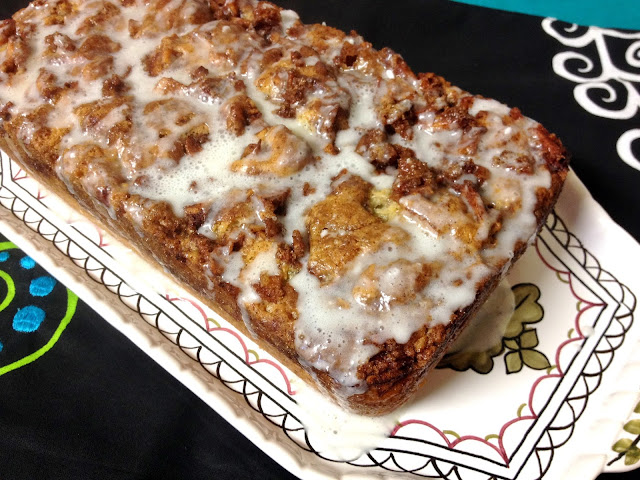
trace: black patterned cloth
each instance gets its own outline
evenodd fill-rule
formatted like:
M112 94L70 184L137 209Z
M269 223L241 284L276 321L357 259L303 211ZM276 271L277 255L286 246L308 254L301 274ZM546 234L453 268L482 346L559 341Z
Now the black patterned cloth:
M62 478L69 479L244 478L287 479L290 475L83 303L79 298L2 235L0 239L0 479ZM573 155L572 168L611 217L639 240L640 220L637 210L640 203L640 52L638 32L579 27L552 20L442 1L404 0L393 2L386 0L286 0L278 3L298 11L305 22L325 22L346 30L355 29L377 47L390 46L403 55L415 71L434 71L462 88L514 105L559 135ZM20 0L2 0L0 14L3 19L27 3ZM601 475L602 479L636 478L633 473Z

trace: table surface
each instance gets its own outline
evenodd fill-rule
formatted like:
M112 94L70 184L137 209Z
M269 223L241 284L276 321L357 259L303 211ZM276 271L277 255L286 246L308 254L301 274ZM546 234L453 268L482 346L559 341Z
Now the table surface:
M39 359L3 375L4 355L11 354L9 344L0 344L0 477L9 479L54 478L293 478L212 410L80 301L75 314L55 346ZM640 197L640 140L631 143L627 153L616 147L628 132L640 133L640 111L631 109L631 118L615 119L612 111L634 103L640 110L640 68L625 63L623 46L613 43L607 52L594 50L587 53L596 61L607 53L616 65L608 80L617 95L613 102L601 102L597 115L577 101L573 91L578 84L553 71L552 57L569 48L543 30L540 18L442 1L411 0L394 2L391 10L387 1L351 0L348 10L340 0L279 1L284 6L296 9L306 22L323 21L346 30L355 29L377 47L388 46L401 53L416 71L435 71L462 88L517 106L559 135L573 154L572 167L596 199L619 224L640 240L640 219L636 210ZM20 261L21 277L13 279L23 285L48 274L16 252L6 259L0 251L0 262ZM2 0L0 15L4 19L27 2L21 0ZM0 313L0 343L4 325L11 324L7 310ZM602 475L600 479L630 479L633 473ZM597 103L599 92L593 90L590 98ZM52 278L52 294L60 287Z

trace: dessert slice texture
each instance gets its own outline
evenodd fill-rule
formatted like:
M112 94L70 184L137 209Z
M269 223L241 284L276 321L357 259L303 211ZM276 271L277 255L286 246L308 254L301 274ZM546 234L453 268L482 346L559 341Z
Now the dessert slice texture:
M567 171L567 155L556 137L514 108L463 92L435 74L416 74L390 49L376 50L360 37L322 25L303 25L295 14L266 2L243 0L38 0L0 24L0 147L50 188L93 215L101 223L162 267L311 383L324 390L345 407L370 416L385 413L405 402L532 239L558 196Z

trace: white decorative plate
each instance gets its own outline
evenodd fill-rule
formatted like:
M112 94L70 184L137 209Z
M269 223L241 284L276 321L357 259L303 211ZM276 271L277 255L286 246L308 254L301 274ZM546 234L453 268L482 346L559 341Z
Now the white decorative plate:
M640 336L640 326L634 325L639 279L640 246L608 218L572 173L554 214L549 217L537 240L508 276L518 304L504 337L484 353L448 357L448 366L432 372L426 387L411 404L399 412L394 432L374 449L349 462L316 452L317 443L301 423L302 412L295 399L300 382L285 368L213 312L169 282L160 294L138 276L131 277L132 253L48 193L3 154L1 158L0 221L3 232L177 378L273 458L295 474L305 478L397 478L400 472L403 478L490 479L593 478L604 469L620 470L637 464L633 443L636 422L629 418L639 401L640 353L636 353Z

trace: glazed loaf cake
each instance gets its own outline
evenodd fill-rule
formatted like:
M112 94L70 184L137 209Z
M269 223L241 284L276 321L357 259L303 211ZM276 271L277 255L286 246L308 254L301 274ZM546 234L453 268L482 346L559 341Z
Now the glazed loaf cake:
M0 147L49 188L89 212L108 229L170 272L175 278L306 379L351 410L372 416L388 412L407 400L537 232L557 198L567 172L567 156L560 142L539 124L496 101L470 95L433 74L414 74L401 57L388 49L376 50L355 33L347 34L324 25L303 25L295 14L268 3L249 0L38 0L0 24Z

